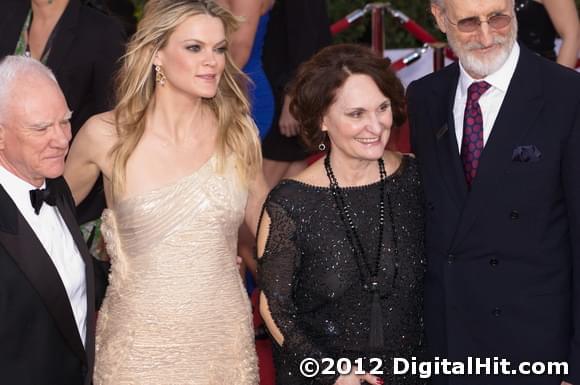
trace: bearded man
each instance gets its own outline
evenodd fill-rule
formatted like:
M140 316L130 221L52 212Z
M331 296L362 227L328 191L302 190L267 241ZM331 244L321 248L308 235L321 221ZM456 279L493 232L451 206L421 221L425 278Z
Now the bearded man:
M425 285L425 324L428 348L433 356L466 363L469 357L492 360L488 370L484 366L479 372L500 375L436 376L432 384L489 385L541 385L580 384L580 74L543 59L516 43L517 27L513 0L432 0L431 9L438 25L460 61L414 82L408 87L408 104L412 145L420 164L425 193L427 270ZM559 361L568 367L568 375L522 375L530 366L517 366L526 362ZM493 358L505 360L511 364L494 372Z

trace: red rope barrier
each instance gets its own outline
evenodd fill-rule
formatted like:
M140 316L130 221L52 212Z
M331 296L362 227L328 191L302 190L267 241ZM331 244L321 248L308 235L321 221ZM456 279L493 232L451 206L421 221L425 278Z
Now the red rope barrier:
M349 21L345 18L344 18L340 20L331 25L331 35L335 35L347 29L350 25Z
M333 36L345 30L352 24L365 15L368 11L368 5L362 9L358 9L348 14L348 15L331 25L331 32Z
M399 10L392 7L390 3L369 3L362 9L358 9L352 12L342 19L331 25L331 35L335 35L347 29L352 24L364 16L370 9L379 8L387 9L389 13L401 23L401 26L417 39L425 44L440 43L437 39L415 21ZM417 60L425 52L423 47L409 55L410 59L404 58L399 60L391 64L391 68L398 70L403 68ZM448 46L445 50L445 57L456 62L457 58ZM580 68L580 59L577 60L576 68ZM417 52L421 51L417 56Z
M421 26L411 19L406 22L402 23L403 28L404 28L416 38L420 41L424 43L433 43L437 42L437 39L424 29Z
M333 36L347 29L352 24L361 18L369 12L369 10L380 8L387 9L390 14L395 18L400 21L402 27L415 37L417 39L423 43L436 43L439 41L422 27L404 13L392 7L390 3L369 3L364 8L355 10L342 19L339 20L331 25L331 32ZM452 60L456 59L453 53L450 49L446 49L446 56ZM402 62L398 63L394 68L399 65L403 67L412 63L415 59L405 64Z
M390 68L394 71L398 71L410 65L416 61L421 58L421 57L427 50L428 46L424 44L424 46L420 48L415 50L406 56L390 64Z
M384 3L383 7L395 18L400 21L402 27L415 37L417 39L423 43L433 43L437 42L437 39L431 35L431 34L400 10L394 8L388 3Z

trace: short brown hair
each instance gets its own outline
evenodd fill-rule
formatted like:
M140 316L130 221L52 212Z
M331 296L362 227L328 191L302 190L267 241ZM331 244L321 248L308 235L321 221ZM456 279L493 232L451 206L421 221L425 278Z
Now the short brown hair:
M322 121L330 106L334 103L337 91L351 74L362 74L370 76L383 94L390 99L393 118L393 130L403 124L406 120L404 94L404 88L395 74L389 67L390 61L377 55L367 47L354 44L338 44L324 48L309 60L301 65L290 89L290 95L292 99L290 106L291 113L301 125L300 136L304 143L312 150L316 149L320 143L325 140L325 136L321 129Z

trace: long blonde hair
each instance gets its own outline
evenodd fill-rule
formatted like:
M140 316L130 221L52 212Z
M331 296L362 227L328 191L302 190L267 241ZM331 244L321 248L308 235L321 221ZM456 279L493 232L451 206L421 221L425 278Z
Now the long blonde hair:
M126 168L128 160L144 134L147 111L153 99L155 84L153 65L155 55L167 42L169 37L178 26L189 17L200 14L204 14L219 18L223 22L227 39L238 26L238 20L228 11L211 0L149 0L145 6L143 16L135 33L129 43L116 79L116 96L117 104L114 110L115 125L118 139L110 152L113 159L112 184L113 197L123 191L126 178ZM202 100L215 115L218 121L217 152L218 170L223 167L228 152L235 154L237 170L242 181L247 185L261 166L261 154L257 128L250 117L250 106L244 91L247 78L233 62L227 51L225 69L219 83L216 97Z

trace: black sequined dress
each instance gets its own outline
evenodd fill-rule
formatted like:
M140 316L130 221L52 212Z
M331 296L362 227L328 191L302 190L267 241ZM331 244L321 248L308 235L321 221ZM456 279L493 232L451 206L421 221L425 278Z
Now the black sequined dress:
M516 15L518 23L518 40L528 48L542 56L554 61L556 60L555 46L556 32L554 26L544 5L534 0L516 0L515 5Z
M338 375L318 375L312 378L306 378L300 374L299 365L304 358L310 357L318 359L322 369L327 366L321 359L327 357L336 360L343 357L354 360L361 357L364 369L369 370L369 358L375 357L383 360L382 377L389 385L407 385L424 384L425 380L409 375L392 375L393 357L422 359L424 348L422 306L424 263L423 245L424 223L421 188L416 161L405 155L397 172L387 177L385 191L391 200L393 227L390 215L386 214L379 274L384 341L384 348L377 352L368 349L372 295L363 288L357 263L353 255L353 249L329 188L309 185L293 180L283 180L270 194L264 207L271 220L270 230L264 254L259 261L259 283L268 300L271 315L284 336L283 347L273 343L277 385L304 385L333 384ZM369 185L343 188L357 232L364 246L366 255L376 258L379 233L379 208L380 181ZM393 257L393 228L399 256Z

